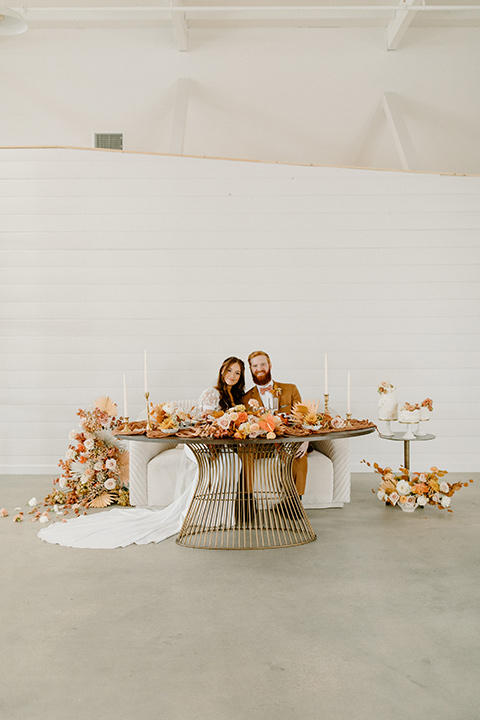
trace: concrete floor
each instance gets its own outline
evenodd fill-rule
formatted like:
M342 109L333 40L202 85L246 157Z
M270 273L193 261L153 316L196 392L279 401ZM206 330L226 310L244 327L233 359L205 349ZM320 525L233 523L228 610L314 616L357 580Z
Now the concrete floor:
M180 548L172 538L158 545L133 546L117 550L78 550L50 545L37 539L38 523L13 524L12 517L0 518L2 557L2 651L0 655L0 720L208 720L479 720L480 633L479 616L480 575L478 559L480 479L452 499L453 515L431 508L410 514L386 507L370 492L377 482L372 475L354 475L352 503L342 509L308 511L318 538L314 543L296 548L258 551L211 551ZM45 477L0 477L0 505L10 510L50 491L50 482Z

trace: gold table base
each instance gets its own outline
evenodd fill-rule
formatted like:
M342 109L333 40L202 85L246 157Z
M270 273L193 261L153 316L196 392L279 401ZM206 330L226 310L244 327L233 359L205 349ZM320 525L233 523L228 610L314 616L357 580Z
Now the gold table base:
M316 537L297 493L291 471L293 459L299 446L298 442L254 444L235 443L215 444L203 443L199 440L188 444L199 464L199 479L189 508L176 542L185 547L208 549L267 549L296 546L314 541Z

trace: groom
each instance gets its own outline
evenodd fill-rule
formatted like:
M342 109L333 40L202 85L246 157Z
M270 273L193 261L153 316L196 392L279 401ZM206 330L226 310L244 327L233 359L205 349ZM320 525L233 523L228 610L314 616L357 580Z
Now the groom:
M255 384L243 397L242 402L248 409L248 400L255 399L267 409L274 409L278 398L278 408L276 412L290 414L295 403L301 402L301 396L296 386L292 384L282 383L272 381L271 372L271 362L267 353L259 350L251 353L248 358L252 378ZM307 456L308 442L301 444L292 465L293 478L300 498L304 495L308 464Z

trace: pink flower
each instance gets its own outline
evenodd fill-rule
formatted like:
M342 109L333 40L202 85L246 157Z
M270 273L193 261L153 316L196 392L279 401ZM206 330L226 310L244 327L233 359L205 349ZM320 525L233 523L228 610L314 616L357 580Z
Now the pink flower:
M97 461L93 467L94 467L94 470L98 472L102 470L103 468L103 462L101 461Z
M258 409L260 405L259 406L259 402L255 399L253 398L248 401L248 405L252 408L254 409Z
M91 478L93 477L95 473L93 469L91 468L87 468L84 473L84 474L87 478Z
M87 439L84 444L86 449L88 450L92 450L94 448L95 444L93 439Z
M110 478L104 482L104 487L108 490L113 490L116 486L116 481Z
M346 424L345 420L344 420L339 416L337 415L332 419L331 424L332 428L337 429L343 428Z
M9 515L8 511L4 508L0 509L0 516L3 517L7 517Z
M218 419L217 423L220 427L224 429L228 429L230 424L230 418L228 415L224 415Z

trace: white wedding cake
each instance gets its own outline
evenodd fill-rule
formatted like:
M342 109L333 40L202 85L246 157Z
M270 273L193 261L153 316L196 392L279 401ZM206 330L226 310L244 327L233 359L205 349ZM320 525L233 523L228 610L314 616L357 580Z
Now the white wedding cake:
M398 418L400 422L407 423L418 423L420 414L418 409L411 409L412 406L410 406L406 403L401 409L399 413L399 417Z
M378 403L378 416L379 420L388 421L395 421L398 417L398 403L397 399L396 388L389 383L383 382L378 389L380 396Z

